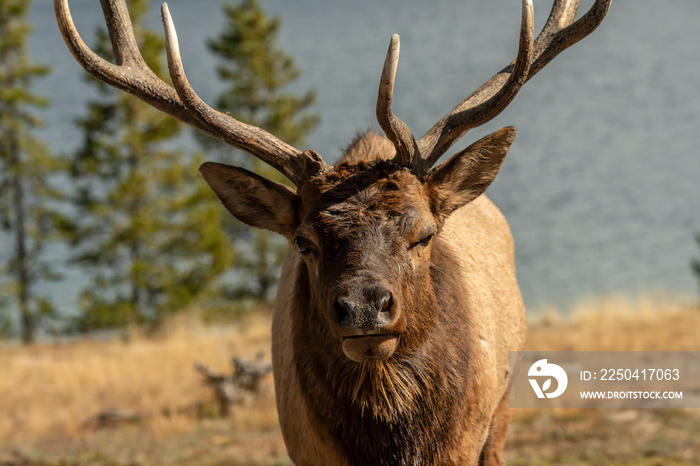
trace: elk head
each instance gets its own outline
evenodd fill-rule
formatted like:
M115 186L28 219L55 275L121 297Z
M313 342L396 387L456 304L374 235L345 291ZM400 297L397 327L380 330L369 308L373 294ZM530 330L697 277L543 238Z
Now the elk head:
M350 148L345 161L336 167L326 165L318 154L310 150L299 151L261 129L244 124L207 106L191 88L184 73L175 30L166 4L162 8L169 67L174 89L161 80L147 67L137 47L124 0L101 0L115 55L116 65L105 61L85 46L73 24L66 0L54 0L60 29L71 51L85 69L99 79L136 96L155 107L235 147L247 151L283 173L296 186L296 190L269 180L241 168L207 162L200 168L204 178L229 211L240 220L253 227L269 229L286 237L295 247L306 265L313 310L320 318L316 323L336 339L346 356L355 361L388 359L402 345L421 340L420 324L430 320L436 297L430 282L431 255L439 240L441 227L452 212L481 195L495 177L515 137L515 128L507 127L493 133L433 168L438 159L467 131L496 117L511 101L524 84L560 52L592 32L604 18L612 0L596 0L591 9L576 22L579 0L557 0L541 33L534 39L533 1L522 0L522 21L517 58L442 118L422 138L415 140L409 128L392 113L393 88L399 53L398 35L392 37L381 77L377 105L377 119L387 138L371 133Z
M202 174L229 211L240 220L254 227L266 228L281 234L294 244L308 271L312 301L334 337L338 339L346 356L356 361L387 358L395 351L398 337L422 318L415 310L431 305L430 280L431 249L443 223L451 212L479 196L493 180L515 136L515 128L505 128L490 135L420 177L391 158L397 151L388 140L376 134L366 136L348 150L366 153L360 146L372 144L377 158L372 161L347 162L327 169L306 181L295 191L239 168L208 162L201 167Z

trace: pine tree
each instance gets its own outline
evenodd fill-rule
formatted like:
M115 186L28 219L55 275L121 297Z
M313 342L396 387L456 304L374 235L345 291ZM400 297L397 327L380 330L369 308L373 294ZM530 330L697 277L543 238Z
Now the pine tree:
M197 169L203 158L175 148L181 126L177 121L130 96L88 77L100 90L99 98L89 103L87 115L77 121L85 140L70 162L76 219L65 227L76 253L75 262L88 270L92 278L91 285L81 293L82 314L77 323L81 330L109 327L120 327L136 323L160 323L164 314L179 311L209 290L217 277L230 265L232 247L220 229L222 213L211 200L211 196ZM160 76L164 75L162 57L164 49L162 34L145 29L150 0L132 0L129 6L135 34L147 64ZM108 58L112 56L106 32L98 32L97 52Z
M301 95L285 92L285 88L301 74L293 61L278 45L278 34L281 23L279 18L268 18L258 0L244 0L224 6L225 28L219 36L207 44L220 61L217 70L219 78L229 85L216 101L216 107L243 122L260 127L292 145L302 144L306 135L318 125L319 117L309 111L315 100L315 92L308 91ZM238 296L251 295L266 302L269 298L287 245L282 238L267 231L250 229L234 219L229 224L231 233L236 239L236 245L239 252L237 267L241 279L234 292ZM201 137L202 142L210 155L214 151L236 165L243 166L266 178L289 183L281 174L250 155L237 152L232 155L230 148L216 141ZM248 283L241 277L248 277Z
M6 331L12 326L9 309L19 308L21 336L24 343L34 342L37 327L42 319L53 314L54 310L49 301L37 293L37 285L42 279L52 278L51 268L42 259L41 250L48 238L54 215L49 207L51 199L55 199L57 194L47 182L58 167L45 144L35 133L41 122L33 110L48 105L48 101L32 92L31 88L33 81L49 72L49 67L32 63L27 54L26 40L32 29L27 20L30 0L0 0L0 228L4 231L3 242L8 246L9 259L0 265L0 306L4 305L4 312L0 313L0 332Z

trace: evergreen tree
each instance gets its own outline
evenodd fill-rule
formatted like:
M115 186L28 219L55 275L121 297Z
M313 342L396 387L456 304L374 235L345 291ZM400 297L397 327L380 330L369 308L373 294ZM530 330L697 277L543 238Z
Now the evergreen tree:
M292 145L302 144L305 136L319 124L319 117L309 111L315 100L315 93L311 90L301 95L285 92L285 88L301 74L293 61L278 45L278 34L281 22L279 18L268 18L258 0L244 0L223 6L226 25L220 36L208 43L209 48L219 59L217 70L219 76L228 86L216 101L216 107L241 121L264 129ZM238 296L252 296L267 302L287 246L282 238L267 231L251 229L232 218L228 228L235 238L238 255L237 271L240 277L239 284L233 292ZM288 182L280 173L248 154L236 152L231 156L231 148L202 135L200 139L210 155L214 151L236 165L243 166L264 177L282 182Z
M219 228L223 212L213 203L207 187L200 179L198 169L203 157L178 150L175 139L182 127L177 121L133 97L118 91L92 78L87 78L99 88L99 97L89 103L87 114L77 122L84 135L82 146L70 160L75 218L66 228L76 252L75 261L91 273L91 285L81 293L82 315L78 321L79 328L85 330L108 327L118 327L141 322L159 323L165 313L181 310L211 288L217 276L230 266L232 248ZM136 38L145 59L157 75L162 76L164 43L161 34L145 29L150 0L131 0L129 7ZM106 32L98 32L97 52L108 58L112 56Z
M0 334L5 332L12 326L9 309L14 308L19 309L21 336L25 343L33 343L38 324L42 318L51 315L54 311L49 301L36 293L37 283L52 276L49 266L41 260L40 252L49 234L54 215L49 208L49 201L57 194L49 186L47 180L57 167L46 146L37 136L35 131L42 123L33 110L48 105L47 101L32 92L31 87L33 80L48 73L48 67L32 63L27 56L26 39L32 30L27 20L30 0L0 0L0 228L4 231L2 241L8 248L0 254L9 254L9 258L0 266L0 306L4 306L0 316Z

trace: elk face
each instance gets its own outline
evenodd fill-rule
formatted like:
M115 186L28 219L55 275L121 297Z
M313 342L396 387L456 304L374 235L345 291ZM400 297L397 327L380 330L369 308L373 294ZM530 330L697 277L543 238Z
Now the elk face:
M315 191L316 201L295 233L293 240L307 266L315 303L327 320L331 334L339 340L346 356L356 361L388 358L395 351L399 336L407 330L408 322L415 320L412 311L416 308L414 294L426 287L433 236L437 233L438 225L430 209L424 186L416 176L388 162L380 162L369 168L365 164L343 165L309 187L307 191Z
M515 135L514 128L504 128L479 141L428 172L424 179L390 160L349 163L329 168L294 191L240 168L211 163L201 166L203 176L230 212L240 220L252 226L271 230L283 235L294 245L306 264L313 310L338 343L347 357L355 361L382 360L393 356L403 335L414 335L406 339L418 344L422 326L431 321L435 308L430 276L431 252L444 222L450 213L481 195L495 177Z

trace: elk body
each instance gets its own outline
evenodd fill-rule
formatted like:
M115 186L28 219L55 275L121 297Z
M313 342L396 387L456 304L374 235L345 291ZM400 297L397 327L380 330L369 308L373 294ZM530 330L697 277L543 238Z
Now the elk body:
M162 9L173 89L154 75L144 62L136 44L124 0L101 0L117 63L105 62L85 45L73 24L66 0L54 0L59 27L74 57L94 76L231 145L247 151L279 170L294 183L296 190L237 167L208 162L200 168L205 179L230 213L249 225L278 232L291 242L279 284L274 314L272 344L275 385L280 422L290 457L299 465L500 465L509 422L507 403L508 351L523 350L525 339L525 311L516 280L512 239L507 223L496 207L482 194L495 177L515 137L515 129L507 126L433 167L439 158L467 131L492 119L509 104L523 84L560 52L592 32L607 13L611 0L596 0L590 10L576 21L579 0L556 0L542 32L534 39L532 1L524 0L518 58L453 109L419 140L392 111L393 87L398 58L398 36L392 36L380 82L376 117L385 134L369 133L355 140L337 166L327 165L313 150L299 151L261 129L249 126L208 107L191 89L183 71L175 30L166 5Z

